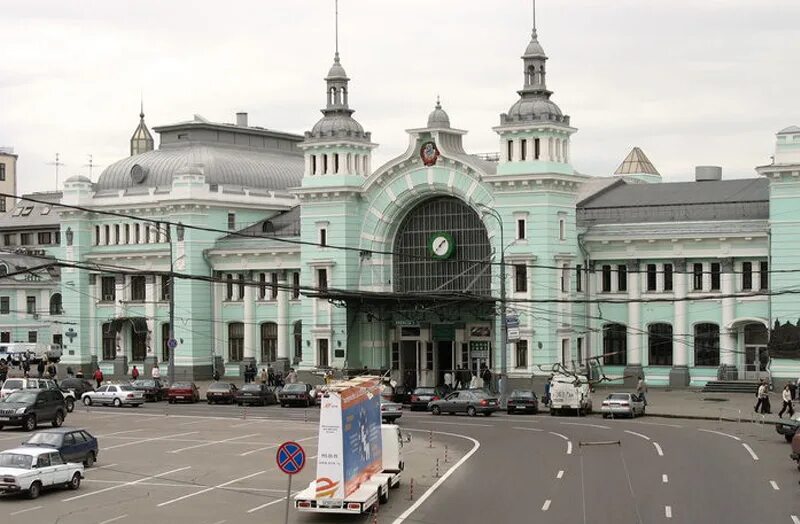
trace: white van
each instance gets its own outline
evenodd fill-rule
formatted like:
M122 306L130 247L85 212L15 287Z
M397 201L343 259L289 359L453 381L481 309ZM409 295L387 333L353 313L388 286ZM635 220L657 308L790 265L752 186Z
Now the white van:
M569 375L554 375L551 381L550 392L550 405L549 407L551 415L561 414L567 411L574 411L580 416L591 413L592 409L592 403L589 384L587 379L581 375L577 377Z
M2 343L0 346L0 358L17 365L23 360L27 360L32 363L37 363L41 360L47 360L51 362L58 362L62 356L62 349L60 345L52 344L28 343Z

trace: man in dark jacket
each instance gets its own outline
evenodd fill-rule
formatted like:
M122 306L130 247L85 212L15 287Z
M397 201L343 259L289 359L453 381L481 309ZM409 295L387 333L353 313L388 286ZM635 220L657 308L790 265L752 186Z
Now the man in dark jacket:
M488 367L489 366L484 366L481 375L482 380L483 378L484 389L490 391L494 390L492 382L492 374Z

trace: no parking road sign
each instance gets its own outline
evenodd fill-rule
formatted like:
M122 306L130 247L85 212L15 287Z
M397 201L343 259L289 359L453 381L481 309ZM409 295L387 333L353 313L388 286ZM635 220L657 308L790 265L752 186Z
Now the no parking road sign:
M306 460L306 455L304 449L296 442L291 441L283 443L278 449L276 456L276 461L279 468L285 473L289 475L293 475L299 473L304 467Z

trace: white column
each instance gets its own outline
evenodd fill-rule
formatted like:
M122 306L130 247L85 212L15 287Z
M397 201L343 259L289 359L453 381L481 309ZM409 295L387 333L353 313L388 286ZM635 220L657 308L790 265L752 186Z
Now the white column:
M673 314L674 318L673 329L673 367L684 367L688 365L688 352L689 346L686 344L688 331L687 320L687 302L685 299L687 295L687 282L689 275L686 271L687 266L685 260L679 260L674 263L673 279L674 297L676 299L673 305L674 310Z
M160 338L157 333L157 325L155 321L156 305L156 301L161 298L157 293L157 284L158 278L154 275L146 275L145 302L145 312L147 327L150 334L149 341L150 350L146 356L151 357L156 356L159 361L163 355L158 355L160 348Z
M94 276L94 284L88 285L89 319L89 357L94 356L98 362L102 360L102 353L99 348L97 340L97 334L100 327L96 320L97 308L95 308L99 293L100 274L90 276L90 280Z
M627 265L627 278L628 298L632 301L628 305L627 346L627 366L640 366L642 362L641 347L642 336L641 335L641 303L637 301L641 297L640 288L641 275L639 271L640 265L637 261L629 261Z
M244 288L243 307L244 339L244 357L246 360L256 358L256 350L254 333L256 328L255 323L255 287L249 285Z
M278 280L279 288L277 298L277 358L291 360L290 353L289 322L289 300L291 291L287 286L287 271L278 271Z
M212 289L212 317L213 321L211 326L212 338L212 354L214 357L218 355L218 350L223 349L221 346L224 339L226 326L223 322L222 307L222 302L225 296L225 282L214 282ZM224 274L219 272L218 276L222 281Z
M731 327L735 317L735 298L731 297L722 298L722 324L720 327L720 355L721 363L730 366L735 366L736 362L735 356L736 344L736 340L735 333ZM721 292L724 296L734 294L734 276L732 259L724 259L721 264Z
M116 275L115 280L115 298L114 302L115 310L115 317L120 317L124 316L123 311L123 305L121 302L125 300L125 275Z

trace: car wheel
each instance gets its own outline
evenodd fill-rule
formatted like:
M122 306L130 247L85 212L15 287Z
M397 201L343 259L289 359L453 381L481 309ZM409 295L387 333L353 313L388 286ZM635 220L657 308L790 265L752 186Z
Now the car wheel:
M389 499L388 486L387 489L385 493L380 493L380 488L379 491L379 502L381 505L386 504L388 503Z
M39 481L34 481L31 485L28 490L28 499L35 499L39 497L41 493L42 486Z
M61 410L57 411L53 420L52 421L52 426L55 427L59 427L63 424L64 420L64 414L60 411Z
M68 484L68 488L71 490L75 490L79 489L81 482L81 473L77 472L73 474L73 475L70 482Z
M467 415L471 417L473 417L476 415L476 411L474 407L472 406L468 406L467 411Z
M431 409L432 414L437 416L440 415L441 415L441 409L438 405L434 405Z
M74 409L74 400L70 398L66 398L68 399L65 399L65 406L68 413L72 413Z
M84 460L84 466L88 468L92 467L94 464L96 459L94 451L90 451L86 456Z
M4 429L3 428L3 426L1 423L0 425L0 430Z
M488 411L483 414L487 417L488 417L492 415L492 412L490 411Z
M84 397L83 400L84 405L89 406L93 405L92 404L92 400L91 398L87 396L88 397Z
M508 415L512 415L513 413L513 409L509 409L511 408L507 409L507 413Z
M791 443L793 439L793 435L784 434L784 439L785 437L786 442Z
M210 405L212 404L212 402L209 398L209 400L207 400L207 404Z
M120 399L119 398L115 398L113 401L113 406L116 407L121 407L122 404Z
M29 432L35 430L37 426L36 414L31 414L25 419L24 424L24 429Z

